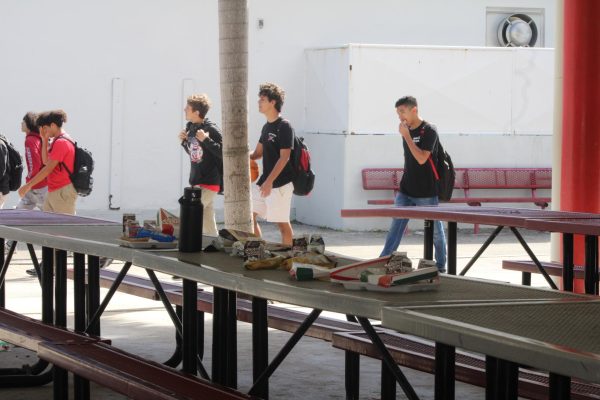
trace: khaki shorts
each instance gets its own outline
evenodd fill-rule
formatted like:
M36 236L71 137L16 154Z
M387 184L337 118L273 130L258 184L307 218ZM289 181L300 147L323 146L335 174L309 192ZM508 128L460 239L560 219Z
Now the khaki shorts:
M289 183L279 188L273 188L270 195L265 198L261 197L260 192L260 188L256 185L252 185L252 189L251 193L252 197L252 211L260 217L267 220L269 222L281 223L282 222L290 222L290 213L293 190L293 183Z
M77 193L72 184L68 184L57 190L49 192L44 203L43 211L74 215L77 197Z

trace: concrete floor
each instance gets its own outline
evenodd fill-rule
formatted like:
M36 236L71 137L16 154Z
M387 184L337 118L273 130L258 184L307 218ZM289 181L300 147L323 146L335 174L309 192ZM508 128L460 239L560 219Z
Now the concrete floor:
M344 361L343 352L333 348L328 342L304 337L270 380L270 394L272 399L344 399ZM102 318L102 335L113 340L113 345L135 354L157 361L163 361L170 357L174 347L174 330L160 303L123 294L117 293ZM7 291L7 308L36 318L40 317L40 299L39 286L35 278L26 275L25 270L31 268L26 249L20 245L6 277ZM339 232L297 224L293 226L296 233L320 233L324 238L328 250L360 258L372 258L378 256L385 238L385 232ZM503 232L470 271L469 276L516 283L520 283L520 273L501 270L502 259L522 259L528 257L510 232ZM250 324L238 323L238 381L240 390L247 391L251 385L251 337ZM379 399L380 362L363 357L361 361L361 399ZM475 235L469 228L459 232L458 267L462 268L488 236L489 230ZM51 384L42 387L28 388L0 389L1 399L14 400L52 399ZM422 399L433 399L433 375L402 369ZM35 362L36 355L21 349L12 347L8 352L0 352L0 367L19 366ZM531 232L523 232L526 239L537 256L542 260L548 260L550 252L550 234ZM412 231L404 239L399 249L406 252L414 260L422 256L422 231ZM457 383L456 399L483 399L485 394L483 388ZM278 331L271 331L269 339L272 357L291 335ZM210 347L212 332L211 315L206 315L205 366L210 371L211 358ZM92 386L92 399L120 399L125 398L102 387ZM269 240L278 240L278 234L273 226L264 224L264 235ZM540 276L533 276L533 285L547 287ZM142 269L132 268L130 273L144 275ZM121 264L115 263L109 268L118 270ZM170 282L171 276L163 276L159 277ZM399 387L398 398L405 398ZM344 317L329 312L328 316ZM135 337L131 335L132 330L136 332ZM68 302L72 309L72 299Z

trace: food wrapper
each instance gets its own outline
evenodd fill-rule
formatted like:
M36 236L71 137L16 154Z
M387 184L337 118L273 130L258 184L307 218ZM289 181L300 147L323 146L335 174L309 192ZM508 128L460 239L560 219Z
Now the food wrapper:
M298 235L300 236L295 236L292 240L292 253L295 255L307 252L308 249L309 237L308 235Z
M368 282L368 277L371 275L384 275L388 272L386 267L370 267L363 271L359 274L359 278L361 282Z
M261 239L252 233L237 230L229 229L220 229L219 232L219 237L223 238L225 245L228 246L238 241L243 242L250 239Z
M251 261L249 260L244 263L245 268L249 270L258 270L271 269L275 269L279 268L284 260L284 258L280 256L268 258L265 259Z
M157 227L159 231L165 233L172 232L171 234L177 237L179 236L180 224L180 220L177 216L162 208L160 208L157 214L158 227ZM164 225L169 225L171 226L165 229Z
M407 253L403 252L393 252L385 266L387 269L387 274L404 273L412 271L412 261L407 257Z
M368 283L371 284L389 288L389 287L407 284L412 284L423 281L427 281L439 277L439 270L435 267L430 268L425 268L411 271L411 272L392 274L378 275L374 274L368 276Z
M322 254L308 253L303 253L303 254L290 258L289 258L282 263L282 265L286 270L290 270L294 262L299 263L308 264L323 267L329 269L334 268L337 263L328 257Z
M315 265L298 262L293 262L293 263L289 271L291 278L300 281L304 281L317 279L322 278L328 278L331 269Z
M230 256L244 257L244 243L240 242L241 241L237 241L233 243L231 247L232 249Z
M420 259L418 265L417 269L421 269L426 268L436 267L436 263L434 260L424 259Z
M310 239L307 250L310 252L312 252L320 254L324 254L325 250L325 244L322 236L318 234L313 234Z
M260 240L248 239L244 244L244 260L249 261L260 260L265 258L265 254L264 241Z

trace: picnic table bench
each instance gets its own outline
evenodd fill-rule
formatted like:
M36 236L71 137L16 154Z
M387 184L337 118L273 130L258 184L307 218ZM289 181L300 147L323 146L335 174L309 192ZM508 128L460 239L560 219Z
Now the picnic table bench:
M456 168L456 177L454 186L455 194L462 194L462 196L453 196L449 203L465 203L472 206L480 206L484 203L532 203L544 209L551 200L550 197L538 197L537 189L551 189L551 168ZM364 190L392 190L396 195L404 170L400 168L367 168L362 170L362 182ZM472 192L476 190L488 190L501 191L526 189L530 193L525 196L499 196L485 197ZM394 198L368 200L368 204L375 205L385 205L394 204Z
M402 366L423 372L435 374L435 364L436 350L434 342L403 334L387 329L379 328L379 336L391 354L395 362ZM456 350L455 361L455 380L476 386L486 387L486 361L484 356L470 352ZM360 355L381 360L380 353L363 331L337 332L333 337L332 346L346 351L347 357ZM544 400L548 398L549 377L547 373L525 368L519 368L518 393L520 397L537 400ZM574 379L571 385L571 398L580 400L600 398L600 385L590 383ZM347 366L345 376L347 392L347 398L358 398L359 371L357 367L351 368ZM387 368L382 363L381 378L382 398L395 398L396 382L389 375Z
M46 324L40 321L0 308L0 339L30 350L36 352L41 359L54 364L54 399L67 398L68 386L66 371L71 371L79 378L90 380L127 396L132 399L149 400L154 399L169 400L198 398L198 396L217 400L222 399L251 399L252 397L175 370L161 364L146 360L110 346L109 341Z

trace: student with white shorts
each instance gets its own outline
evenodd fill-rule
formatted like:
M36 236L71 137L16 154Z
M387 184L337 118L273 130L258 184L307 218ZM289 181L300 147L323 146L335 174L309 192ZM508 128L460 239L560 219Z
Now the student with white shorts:
M281 242L286 245L292 245L293 231L290 222L290 212L293 189L293 170L289 160L294 141L294 131L290 124L287 120L282 119L280 115L285 93L279 86L271 83L265 83L260 86L258 103L260 112L265 115L267 121L263 127L259 141L254 151L250 155L251 160L262 159L263 166L261 175L252 191L252 198L254 233L258 236L263 236L257 220L260 217L277 224L281 234Z

